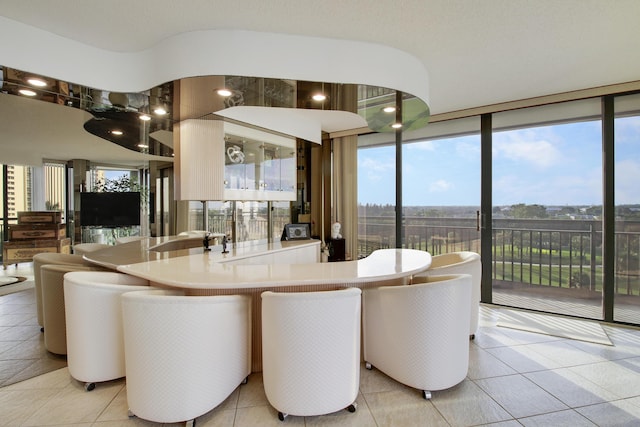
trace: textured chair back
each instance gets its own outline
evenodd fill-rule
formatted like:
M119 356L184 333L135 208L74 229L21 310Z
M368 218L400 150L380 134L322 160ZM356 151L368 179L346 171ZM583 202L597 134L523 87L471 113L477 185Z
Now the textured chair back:
M43 265L40 269L42 291L44 342L46 349L53 353L62 355L67 354L66 339L66 316L64 298L64 275L69 272L78 271L99 271L103 270L102 268L75 264L77 265Z
M67 273L64 277L64 295L66 318L67 352L67 362L70 375L77 380L89 383L101 382L125 377L124 346L121 301L121 293L150 289L148 280L116 272L88 271Z
M455 252L434 256L432 258L431 267L419 276L428 276L458 274L470 274L472 277L472 287L469 335L473 338L478 328L479 314L479 305L481 293L481 279L482 273L481 258L478 253L467 251Z
M251 333L251 312L250 297L245 295L213 296L184 296L168 291L139 291L122 294L127 394L129 408L133 414L146 420L163 423L188 421L208 412L226 399L250 375Z
M360 352L361 290L357 288L320 292L282 293L262 292L262 321L263 379L266 396L272 406L282 413L303 416L326 414L346 408L356 400L359 386Z
M426 391L439 390L448 388L462 381L467 375L469 360L469 343L468 339L469 311L471 292L471 275L453 275L421 278L422 283L403 286L394 286L368 289L363 292L363 312L364 360L403 384Z
M74 254L52 253L40 253L33 256L33 267L35 288L37 316L38 324L42 327L44 326L43 319L42 292L40 269L43 265L91 265L83 259L81 255Z

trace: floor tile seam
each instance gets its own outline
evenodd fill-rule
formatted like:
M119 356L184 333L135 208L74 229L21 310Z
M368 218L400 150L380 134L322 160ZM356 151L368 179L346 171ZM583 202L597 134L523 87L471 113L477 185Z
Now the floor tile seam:
M579 406L572 408L574 410L591 421L595 423L596 422L592 420L585 415L580 412L579 411L579 410L593 407L594 408L598 406L610 404L614 404L617 402L623 402L634 398L619 398L621 399L609 400L602 402L587 405ZM626 402L628 403L634 407L640 409L640 405L638 405L632 402Z
M547 359L553 362L561 365L557 368L550 368L549 370L574 367L587 365L604 362L612 360L604 358L598 355L602 360L571 364L562 364L562 362L558 362L553 358L550 357L543 352L534 348L530 348L530 350ZM577 347L573 347L577 350L587 355L594 355Z
M521 419L522 420L532 419L536 417L538 417L542 415L548 415L567 411L571 411L583 418L587 421L594 424L596 426L598 425L592 420L583 414L577 411L576 409L581 407L576 407L576 408L572 408L564 409L556 411L552 411L547 413L532 415L516 419L519 423Z
M371 409L371 408L364 392L359 388L359 393L362 397L367 408L367 409L371 415L372 419L374 420L375 426L375 427L379 427L379 425L374 413ZM306 418L305 420L305 426L306 424Z
M91 422L93 426L93 424L97 423L100 418L107 410L109 408L119 395L125 388L126 384L124 383L123 383L117 393L115 393L111 399L106 403L102 409L97 415L95 419ZM91 391L84 391L87 393L91 393ZM95 385L98 386L100 385Z
M551 369L557 369L561 367L558 367L554 368L542 367L539 369L530 370L522 371L508 362L504 360L497 355L491 353L492 356L496 357L499 361L503 363L511 369L516 373L519 374L530 373L534 372L547 371ZM556 362L545 357L549 362L553 362L555 364ZM507 347L510 348L512 347Z
M12 383L8 382L19 376L24 372L32 367L37 363L39 359L35 359L33 363L30 364L23 369L19 371L6 380L4 384L8 385L15 384L16 384L22 381L16 381ZM19 359L22 360L24 359Z
M613 401L624 400L625 398L607 389L583 376L578 374L579 373L571 372L575 375L577 375L585 381L606 392L612 395L616 396L616 398L612 400L602 399L602 402L582 405L578 405L574 406L566 402L560 397L556 396L552 391L546 389L543 385L539 384L534 380L528 377L527 378L541 388L572 409L595 405L609 402ZM558 369L564 369L563 367Z
M537 387L541 390L546 393L553 398L566 407L565 409L569 409L572 408L560 399L558 398L552 393L548 391L544 388L523 374L515 374L521 377L527 381L533 386ZM479 384L477 384L486 394L492 397L489 391L485 389ZM509 413L516 418L510 411ZM557 411L553 411L551 412L555 412Z
M471 380L477 388L500 408L507 414L512 418L508 420L500 420L499 422L514 420L518 419L505 407L499 402L487 391L479 384L475 381Z
M597 383L593 381L589 378L577 372L571 368L566 368L569 369L573 374L577 375L583 379L591 384L595 385L596 387L600 388L617 397L617 399L611 400L610 401L624 400L625 399L630 398L632 397L627 397L620 395L617 391L613 391L609 388Z

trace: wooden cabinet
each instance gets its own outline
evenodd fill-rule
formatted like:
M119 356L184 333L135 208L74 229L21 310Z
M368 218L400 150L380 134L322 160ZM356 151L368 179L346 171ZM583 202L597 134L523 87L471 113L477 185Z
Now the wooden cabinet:
M31 212L18 212L18 225L10 225L7 232L8 240L3 243L3 269L11 264L32 261L34 255L45 252L56 253L71 253L71 239L66 237L66 226L61 222L61 213L56 211L35 211Z
M8 230L8 241L20 240L41 239L51 239L58 240L66 237L66 224L39 224L31 223L27 224L9 225Z

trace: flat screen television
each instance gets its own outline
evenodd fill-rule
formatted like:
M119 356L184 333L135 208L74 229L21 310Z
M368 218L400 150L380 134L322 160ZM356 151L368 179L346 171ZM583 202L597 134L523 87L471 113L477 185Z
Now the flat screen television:
M80 226L124 227L129 226L140 225L140 192L82 192L80 195Z

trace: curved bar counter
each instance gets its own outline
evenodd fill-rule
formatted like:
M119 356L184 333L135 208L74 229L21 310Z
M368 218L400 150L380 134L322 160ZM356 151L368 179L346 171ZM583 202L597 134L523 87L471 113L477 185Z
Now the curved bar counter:
M368 257L355 261L320 263L320 241L316 240L273 242L248 242L230 246L229 253L223 255L221 246L212 246L212 251L204 251L201 238L179 238L173 237L151 238L117 245L86 254L84 258L96 264L148 280L155 286L184 289L187 295L214 295L247 294L252 296L253 323L252 332L252 371L261 371L261 293L267 290L278 292L303 292L329 290L355 286L361 288L409 284L412 276L428 269L431 263L431 255L427 252L409 249L384 249L375 251Z

